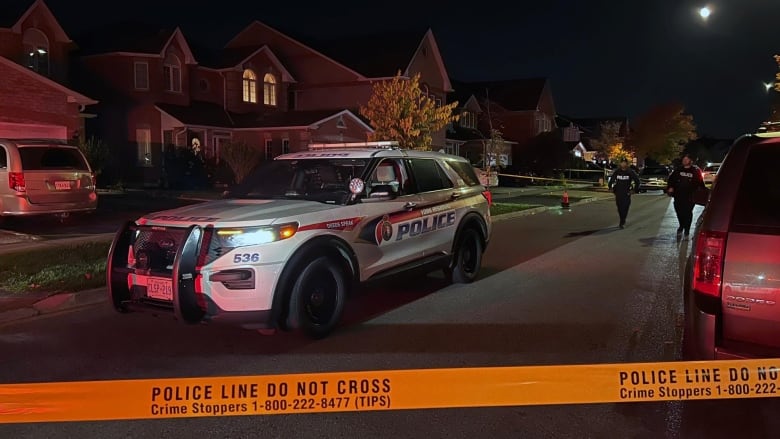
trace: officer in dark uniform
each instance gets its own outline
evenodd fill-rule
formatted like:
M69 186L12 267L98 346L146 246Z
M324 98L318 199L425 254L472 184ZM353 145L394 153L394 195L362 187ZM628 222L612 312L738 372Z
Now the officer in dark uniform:
M689 154L685 154L682 158L682 166L671 173L668 179L666 191L669 196L674 198L674 206L679 224L677 231L678 236L684 234L689 236L691 224L693 219L694 197L694 193L698 190L705 187L701 170L693 163L693 157Z
M628 160L624 159L620 161L620 165L611 176L608 183L608 188L614 192L620 221L619 226L622 230L625 226L626 219L631 202L631 192L638 192L640 184L639 178L636 172L629 168Z

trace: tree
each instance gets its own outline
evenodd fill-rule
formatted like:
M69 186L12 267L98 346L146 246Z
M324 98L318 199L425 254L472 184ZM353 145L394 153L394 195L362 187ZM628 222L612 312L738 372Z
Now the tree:
M372 136L374 140L383 140L398 141L401 148L421 150L431 150L432 134L454 121L458 120L458 116L453 113L453 109L457 106L455 102L437 107L435 100L422 93L420 86L420 73L416 74L410 79L402 78L400 70L392 80L377 82L373 88L373 93L366 106L360 106L360 113L369 120L374 132Z
M485 148L485 157L483 157L483 164L488 170L491 163L495 162L495 166L502 167L507 165L506 161L501 158L508 153L502 132L497 129L491 129L490 136L488 139L484 140Z
M109 146L100 139L93 137L80 140L78 146L79 148L85 156L92 170L98 175L100 175L109 163L111 156L111 152Z
M654 160L660 163L669 163L680 155L685 144L692 140L696 139L696 128L691 115L687 115L683 106L677 102L655 106L638 118L634 126L635 130L632 137L638 155Z
M236 183L241 183L244 179L259 163L261 159L261 154L260 149L242 142L232 142L221 148L220 155L222 159L226 162L233 172Z
M618 162L623 158L627 158L630 154L623 147L625 139L620 133L621 127L621 123L616 121L608 121L601 123L599 137L596 139L591 140L591 146L603 157L613 162Z

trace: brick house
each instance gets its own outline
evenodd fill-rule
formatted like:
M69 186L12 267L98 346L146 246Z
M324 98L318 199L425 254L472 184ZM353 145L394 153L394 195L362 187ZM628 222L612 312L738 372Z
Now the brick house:
M0 85L0 137L21 138L47 138L63 140L70 140L83 135L85 118L93 116L84 112L87 106L94 105L96 101L68 87L70 55L75 46L44 2L38 0L33 2L16 2L4 3L0 9Z
M586 160L602 163L608 160L592 146L591 142L600 138L603 124L608 123L614 123L619 125L619 135L625 139L629 140L630 129L629 118L625 116L597 117L585 118L574 118L566 116L560 116L559 120L567 125L564 129L564 141L569 138L565 135L568 133L570 137L577 133L577 140L581 142L584 148L587 152Z
M330 56L261 22L254 21L219 50L208 50L191 46L180 29L165 31L145 29L136 25L125 28L113 26L111 30L99 30L84 40L94 42L81 55L82 76L102 99L101 114L106 114L97 128L105 139L117 145L126 145L122 162L136 164L125 169L125 179L156 186L162 178L164 152L168 147L198 144L208 158L218 161L220 147L227 142L242 141L262 149L264 158L271 159L278 154L305 149L309 143L366 141L373 130L358 114L358 107L366 103L371 94L373 81L386 79L399 69L407 74L423 70L432 93L444 99L450 84L431 32L427 32L408 52L408 59L401 65L388 64L388 72L382 76L360 73L348 64L348 52L338 52L336 41L329 41Z
M466 88L460 88L461 91L455 90L451 95L451 100L459 102L455 111L459 116L459 120L451 124L446 131L446 145L445 152L465 157L474 165L485 165L483 158L489 154L487 145L490 139L490 123L482 124L481 121L489 121L488 115L474 94ZM512 164L512 148L517 142L505 139L503 147L499 153L499 164L507 166ZM494 128L503 131L503 125L495 125ZM494 157L487 161L495 165L496 161Z
M525 79L482 82L465 82L453 81L453 86L459 95L473 95L480 106L481 112L476 124L479 131L484 134L489 133L491 121L494 128L500 130L506 140L511 142L512 160L516 162L521 149L532 138L540 134L553 131L556 127L555 118L556 113L553 96L550 88L549 81L545 78Z
M255 47L265 44L272 48L298 80L289 90L288 105L290 110L307 111L341 108L357 114L360 106L366 104L372 95L374 82L392 79L398 72L408 78L420 73L420 84L423 92L441 104L447 103L447 96L453 88L432 29L404 32L393 32L325 39L286 34L256 20L225 45L229 48ZM433 135L433 149L445 147L444 129ZM381 54L381 56L369 56L365 54Z

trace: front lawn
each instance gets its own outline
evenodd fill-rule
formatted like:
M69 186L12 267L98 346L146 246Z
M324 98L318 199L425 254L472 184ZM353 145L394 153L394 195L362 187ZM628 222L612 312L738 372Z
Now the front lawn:
M527 204L517 203L494 203L490 206L490 211L492 216L504 214L521 211L538 207L541 207L538 205Z
M105 285L105 269L110 243L106 242L71 245L39 249L23 252L0 255L0 290L21 294L27 292L71 292L100 287Z

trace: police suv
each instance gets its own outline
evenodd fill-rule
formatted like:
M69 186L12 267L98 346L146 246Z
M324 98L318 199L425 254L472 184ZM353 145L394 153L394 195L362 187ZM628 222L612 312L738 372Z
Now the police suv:
M260 165L253 173L219 200L151 214L127 223L117 233L110 249L107 278L111 303L120 312L148 308L171 312L182 322L226 321L250 329L300 330L315 338L325 337L338 324L348 293L359 284L413 268L441 269L456 283L470 283L478 276L483 252L491 237L490 193L480 182L468 160L443 153L400 150L387 141L370 143L311 146L308 151L286 154Z

